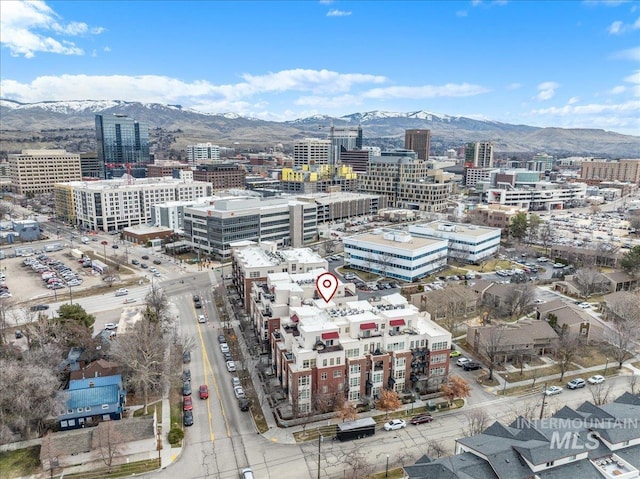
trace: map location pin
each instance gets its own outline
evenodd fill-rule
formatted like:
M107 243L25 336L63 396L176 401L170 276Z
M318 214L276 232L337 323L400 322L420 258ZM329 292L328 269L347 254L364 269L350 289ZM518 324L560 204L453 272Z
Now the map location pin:
M328 303L336 293L338 285L338 280L336 276L331 273L327 272L318 276L316 282L316 287L321 297Z

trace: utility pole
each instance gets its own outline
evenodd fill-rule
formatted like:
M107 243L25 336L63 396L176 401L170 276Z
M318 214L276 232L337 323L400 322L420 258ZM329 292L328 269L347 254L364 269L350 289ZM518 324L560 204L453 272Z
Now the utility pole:
M318 431L318 462L317 475L317 479L320 479L320 473L321 455L321 446L323 437L319 431L319 428Z
M543 399L541 408L540 415L539 419L542 420L543 418L545 405L546 399L546 393L543 392ZM546 390L546 384L545 386L545 392Z

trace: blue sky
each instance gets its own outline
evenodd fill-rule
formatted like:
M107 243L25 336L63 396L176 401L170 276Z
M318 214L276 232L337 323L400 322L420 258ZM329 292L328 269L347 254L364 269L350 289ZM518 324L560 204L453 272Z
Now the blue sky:
M121 100L178 104L211 114L229 112L276 121L289 120L319 114L335 116L375 110L406 112L424 110L436 113L539 126L598 128L640 136L640 3L629 1L381 1L241 1L237 2L175 1L64 1L28 2L0 1L0 97L29 103L47 100Z

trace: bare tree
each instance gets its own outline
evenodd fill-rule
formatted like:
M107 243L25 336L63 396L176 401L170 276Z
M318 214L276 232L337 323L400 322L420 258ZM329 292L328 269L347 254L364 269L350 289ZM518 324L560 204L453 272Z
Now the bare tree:
M600 384L595 384L590 387L591 396L595 405L601 405L605 404L609 401L609 397L612 390L612 384L602 383L598 383Z
M368 462L367 455L362 451L358 449L353 449L345 455L342 462L346 465L344 473L346 477L353 479L357 479L361 477L367 477L373 472L373 466Z
M5 426L14 431L19 431L24 439L31 439L33 429L39 430L44 420L60 409L63 396L57 394L60 386L60 382L55 372L45 364L36 364L29 361L13 361L0 359L0 383L5 386L0 388L0 425Z
M633 373L628 378L628 383L630 391L632 395L636 395L636 388L640 379L640 375Z
M611 329L607 328L606 333L606 338L609 343L609 348L613 357L618 363L618 369L622 368L622 364L627 360L633 357L633 352L634 344L638 336L638 326L633 321L622 319L618 319L613 322Z
M121 454L121 446L123 442L123 438L121 433L116 426L114 421L104 421L99 424L97 428L97 447L101 458L110 472L115 458Z
M166 377L166 358L167 342L162 334L160 324L143 319L137 322L127 334L119 335L114 344L114 357L118 358L120 362L126 371L125 376L129 384L137 391L142 392L143 406L143 415L148 413L149 393L160 389L163 381Z
M442 441L434 438L428 440L428 447L427 452L433 456L434 454L437 459L446 454L446 449Z
M159 324L163 333L167 332L172 323L169 314L169 304L167 296L164 289L158 287L156 284L152 283L149 291L145 297L146 307L147 305L144 315L150 321Z
M505 329L501 326L491 326L484 329L485 334L483 335L482 350L488 361L489 373L488 379L490 382L493 378L493 373L499 357L504 353L505 345Z
M545 254L548 254L549 248L553 243L555 236L555 231L552 224L548 221L546 221L539 230L539 238L541 242L545 252Z
M489 417L485 409L481 408L477 408L465 414L467 425L463 430L463 434L467 437L478 435L482 433L488 426Z
M383 253L378 255L378 260L379 268L382 276L387 277L389 271L393 263L393 256L389 253Z
M10 298L0 298L0 344L7 344L6 333L8 326L9 328L8 320L9 312L12 308L15 302Z
M603 286L608 283L606 279L595 267L592 266L580 269L574 274L573 279L583 297L588 297L595 293L603 291Z
M556 355L561 374L560 379L562 381L567 370L577 353L580 345L579 338L565 330L563 330L560 335L558 341L558 345Z
M524 285L512 286L505 298L505 305L508 309L508 312L511 317L517 317L530 312L533 308L535 296L535 290L531 285L525 284Z
M108 275L103 276L103 281L105 281L108 286L108 287L112 287L112 286L115 282L117 280L117 276L111 273L106 274Z

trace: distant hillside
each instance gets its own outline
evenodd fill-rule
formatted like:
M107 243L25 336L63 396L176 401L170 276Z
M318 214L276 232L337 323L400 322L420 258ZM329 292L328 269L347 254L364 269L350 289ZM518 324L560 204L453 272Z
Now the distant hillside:
M638 157L640 150L640 137L592 129L541 128L436 114L423 111L400 113L377 111L351 114L340 118L317 116L286 122L272 122L231 114L206 114L177 105L118 101L55 101L25 104L9 100L0 100L0 126L3 152L15 152L27 148L62 147L72 151L90 151L95 149L95 114L123 114L148 123L152 138L158 149L184 150L187 144L210 141L225 146L237 145L262 149L279 143L289 148L294 140L306 137L326 137L331 125L361 125L366 143L373 146L402 146L406 129L431 129L432 135L433 153L440 153L450 147L462 145L470 141L491 140L497 152L543 152L566 155L590 155L609 157Z

